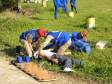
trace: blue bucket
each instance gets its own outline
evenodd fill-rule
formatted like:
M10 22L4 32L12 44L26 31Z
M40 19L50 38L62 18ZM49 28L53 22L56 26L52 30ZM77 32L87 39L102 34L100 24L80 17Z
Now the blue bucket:
M22 63L23 61L22 57L21 56L17 56L17 57L16 59L17 63Z
M30 61L30 57L28 56L25 57L25 62L29 63Z

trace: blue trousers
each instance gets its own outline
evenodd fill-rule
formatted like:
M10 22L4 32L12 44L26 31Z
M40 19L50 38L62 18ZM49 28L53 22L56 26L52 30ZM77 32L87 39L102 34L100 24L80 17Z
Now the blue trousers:
M71 4L71 9L72 13L75 8L75 10L76 14L77 12L76 6Z
M54 17L56 19L58 15L57 16L58 10L60 7L56 6L55 6ZM67 6L62 6L62 8L68 16L68 6L66 5Z
M63 68L67 67L72 68L73 65L75 65L79 68L83 67L84 64L82 60L80 60L69 58L65 56L54 55L55 58L58 59L59 63L60 64L64 67Z

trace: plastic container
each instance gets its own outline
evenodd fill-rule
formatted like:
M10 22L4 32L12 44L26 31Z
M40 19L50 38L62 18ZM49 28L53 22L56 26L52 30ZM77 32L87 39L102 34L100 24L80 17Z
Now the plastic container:
M89 17L87 20L87 27L91 29L96 27L95 22L95 18L93 17Z
M30 61L30 57L28 56L25 57L25 62L29 63Z
M73 18L74 16L74 12L69 12L69 17Z
M17 63L22 63L23 61L22 57L21 56L17 56L17 57L16 59Z
M107 41L100 41L96 43L96 48L99 49L105 49L105 47L107 43Z

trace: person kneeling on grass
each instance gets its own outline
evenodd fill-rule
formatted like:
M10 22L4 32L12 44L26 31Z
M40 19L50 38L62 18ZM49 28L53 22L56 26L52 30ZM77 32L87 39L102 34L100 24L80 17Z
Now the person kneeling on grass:
M88 41L87 37L88 33L87 31L83 31L79 32L72 32L70 35L72 40L73 39L74 41L81 40L87 42Z
M45 50L52 49L57 51L55 52L59 55L64 55L65 50L68 49L68 48L71 44L71 39L68 33L66 32L53 31L51 32L47 32L46 38L44 43L40 46L39 50L41 53L41 50Z
M76 51L84 52L88 54L91 52L91 47L89 43L87 41L87 32L86 31L82 31L82 32L77 33L79 32L72 32L71 36L71 40L72 42L70 47L69 48L73 51L78 52Z
M33 50L32 45L34 42L37 46L39 43L40 36L41 37L45 37L46 32L47 31L41 28L38 29L34 30L29 30L21 33L19 38L20 40L21 45L22 44L26 51L29 57L32 57Z
M65 72L72 72L73 70L72 71L72 66L75 65L79 68L82 68L84 64L82 60L80 60L69 58L65 56L62 56L58 55L55 53L48 50L42 50L40 53L38 52L35 53L34 56L36 59L39 55L40 57L44 57L50 61L56 64L62 65L64 69Z
M81 40L77 40L77 41L72 40L72 45L71 43L70 49L75 52L79 52L77 51L82 52L89 54L90 54L91 50L91 48L90 44Z

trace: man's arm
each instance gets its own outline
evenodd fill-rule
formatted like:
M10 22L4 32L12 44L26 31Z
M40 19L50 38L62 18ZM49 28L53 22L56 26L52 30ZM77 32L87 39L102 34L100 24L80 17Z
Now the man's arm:
M38 51L43 50L43 48L47 46L53 38L52 36L48 35L44 43L42 44L41 45L39 49L40 50Z

